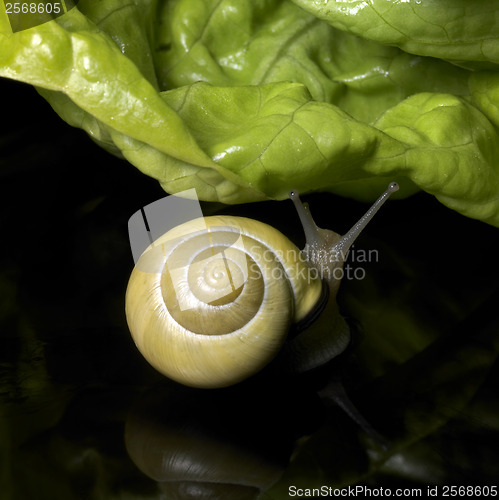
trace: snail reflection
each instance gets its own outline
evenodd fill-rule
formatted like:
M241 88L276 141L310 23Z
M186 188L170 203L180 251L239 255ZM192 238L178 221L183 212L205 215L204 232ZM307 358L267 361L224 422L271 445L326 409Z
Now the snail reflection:
M150 391L139 400L127 418L125 434L126 447L130 457L141 471L155 481L168 498L181 499L255 499L278 481L288 463L297 438L310 431L320 422L322 409L316 396L309 392L301 392L296 386L287 388L266 383L259 386L230 388L213 391L196 390L167 383Z
M260 371L283 350L294 372L306 372L323 365L344 351L350 340L349 327L340 314L336 301L343 265L349 249L363 229L391 194L399 189L397 183L391 183L383 194L345 236L317 227L307 206L302 205L296 192L290 193L305 231L306 245L301 251L281 233L267 224L241 217L215 216L195 219L172 229L158 239L141 257L131 275L126 296L126 316L131 333L139 350L153 367L168 377L184 385L203 388L218 388L236 384Z

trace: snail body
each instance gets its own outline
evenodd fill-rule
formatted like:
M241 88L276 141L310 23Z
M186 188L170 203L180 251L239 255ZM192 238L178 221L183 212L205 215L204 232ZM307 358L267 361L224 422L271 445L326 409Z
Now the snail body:
M342 266L349 248L362 229L397 186L393 182L361 220L343 238L332 231L317 228L307 208L302 205L296 193L290 193L305 230L307 244L302 251L275 228L261 222L242 217L218 216L199 218L180 225L164 234L145 251L132 272L126 294L126 316L132 336L139 350L152 366L168 377L187 386L207 388L222 387L238 383L259 371L272 360L281 349L292 325L308 325L308 317L325 308L328 333L323 331L324 325L302 332L291 343L292 357L307 370L335 356L345 348L349 341L348 327L339 313L335 298L339 283L333 270Z

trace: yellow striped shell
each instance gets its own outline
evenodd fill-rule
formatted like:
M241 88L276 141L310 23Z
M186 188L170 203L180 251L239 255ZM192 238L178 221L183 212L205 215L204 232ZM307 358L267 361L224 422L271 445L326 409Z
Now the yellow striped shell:
M303 319L320 298L322 287L319 277L312 273L307 263L302 260L300 250L277 230L266 224L247 218L224 216L215 216L196 219L170 230L145 251L132 272L126 294L126 314L130 330L137 347L153 367L170 378L186 385L206 388L227 386L238 382L261 370L279 351L292 323Z

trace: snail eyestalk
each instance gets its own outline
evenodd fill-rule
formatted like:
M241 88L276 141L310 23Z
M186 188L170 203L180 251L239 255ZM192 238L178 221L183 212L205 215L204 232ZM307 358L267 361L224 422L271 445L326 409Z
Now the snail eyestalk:
M341 239L337 245L338 250L340 250L342 254L346 256L346 254L353 243L385 202L387 201L391 194L399 190L399 185L395 182L391 182L385 191L374 203L363 216Z
M302 202L299 197L299 193L293 190L288 194L293 202L298 214L304 230L307 244L312 245L321 243L320 232L319 234L320 228L316 225L309 208L308 204Z
M397 183L391 182L385 191L374 203L364 215L345 235L341 236L333 231L320 228L316 224L307 205L301 202L298 192L294 190L288 193L297 211L306 236L306 244L302 251L309 264L318 272L320 276L328 282L331 291L336 291L339 286L339 281L335 277L335 270L342 267L347 256L349 249L360 234L392 193L396 192L399 188Z

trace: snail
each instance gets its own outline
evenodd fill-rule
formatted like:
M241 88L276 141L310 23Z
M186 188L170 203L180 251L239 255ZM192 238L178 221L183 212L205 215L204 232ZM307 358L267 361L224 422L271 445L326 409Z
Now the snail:
M131 334L139 350L151 365L164 375L184 385L201 388L217 388L236 384L262 370L285 345L296 371L306 371L321 365L341 353L349 343L349 328L339 311L336 300L344 262L349 249L362 230L392 193L398 190L398 185L392 181L387 189L345 236L317 227L307 206L302 204L296 191L289 193L305 231L306 245L302 251L278 230L264 223L244 217L222 216L201 217L175 227L159 238L143 253L132 272L126 292L126 316ZM291 329L295 332L292 339L285 341Z

